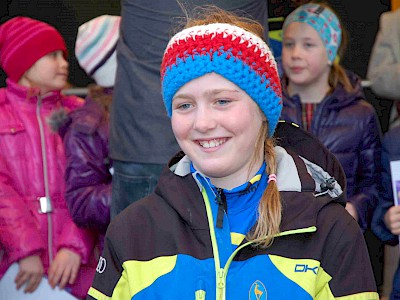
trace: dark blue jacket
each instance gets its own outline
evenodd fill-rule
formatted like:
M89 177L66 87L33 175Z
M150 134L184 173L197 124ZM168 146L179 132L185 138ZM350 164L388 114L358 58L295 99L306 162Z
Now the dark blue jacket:
M399 242L397 235L393 235L385 225L383 218L389 208L394 205L392 184L391 180L390 161L395 160L400 160L400 145L399 141L400 137L400 126L397 126L387 132L384 137L382 145L382 190L380 193L380 198L373 216L372 227L373 232L386 244L395 245Z
M347 179L347 193L348 201L355 205L359 218L359 224L363 230L369 227L374 209L377 203L380 182L378 170L381 152L381 132L377 115L372 105L366 101L361 85L361 80L353 73L348 72L349 77L355 89L353 93L347 93L341 84L318 105L313 118L310 131L336 156L342 165ZM283 81L283 104L282 119L302 126L301 116L302 110L302 104L299 96L289 97Z
M400 160L400 143L398 142L400 137L400 126L397 126L387 132L383 138L382 149L382 187L378 204L374 213L371 226L372 230L381 241L385 243L393 246L399 243L399 238L397 235L393 235L384 223L384 216L390 207L394 205L393 194L393 190L391 180L390 161L395 160ZM400 299L400 265L399 265L394 275L393 282L393 287L390 299Z

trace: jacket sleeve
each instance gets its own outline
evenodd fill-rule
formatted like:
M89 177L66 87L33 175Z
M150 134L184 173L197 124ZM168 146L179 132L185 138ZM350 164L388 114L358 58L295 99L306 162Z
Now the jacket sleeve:
M326 208L331 210L329 214L336 212L338 217L332 221L328 216L321 218L321 221L331 225L329 233L326 237L321 265L323 269L331 278L325 286L320 289L317 299L332 299L328 296L330 290L336 299L343 299L366 300L379 299L378 293L367 248L364 237L358 225L350 215L343 214L343 211L339 212L337 208L331 206Z
M362 130L363 133L362 142L360 146L358 162L359 164L355 178L356 189L356 193L347 199L356 207L358 214L360 227L364 230L370 226L373 212L377 204L378 198L378 193L380 185L380 178L379 178L381 154L381 137L380 126L375 112L372 107L364 107L365 110L369 109L370 113L368 114L366 123Z
M393 189L391 180L390 161L393 160L400 160L400 145L397 143L400 136L400 126L393 131L389 131L385 136L382 145L382 185L378 204L374 213L371 227L373 231L382 242L392 245L396 245L399 241L397 236L392 234L383 221L384 216L390 207L394 205L393 194Z
M72 124L66 131L64 138L64 143L66 158L67 159L65 176L66 182L66 199L69 210L74 221L79 227L91 229L105 233L110 220L111 184L111 175L109 171L108 153L104 148L104 142L96 132L92 134L86 134L76 130Z
M390 12L382 14L380 20L380 27L376 37L374 45L372 49L367 72L367 77L371 82L371 88L377 95L393 99L400 99L400 94L399 90L400 82L400 54L398 49L400 49L400 10L395 13Z
M93 265L93 261L94 257L93 254L93 250L96 242L95 235L90 230L86 229L78 228L68 214L63 220L64 224L63 225L62 233L59 238L57 242L57 252L62 248L66 248L70 250L75 252L81 256L81 261L84 266L88 264ZM60 220L57 221L60 222Z
M128 231L124 228L126 224L122 226L117 222L118 218L115 218L108 228L105 239L105 243L102 255L99 260L94 279L91 287L88 292L87 300L100 299L114 299L125 300L133 298L129 294L127 276L123 276L123 269L122 262L119 258L120 253L118 248L124 247L125 242L124 241L127 237L125 233ZM126 288L120 288L116 293L116 286L118 285L124 286Z
M4 157L0 154L0 245L8 256L10 261L14 262L18 261L22 258L35 254L39 254L47 248L47 241L43 240L35 221L35 220L26 204L23 197L15 189L15 183L12 177L13 174L9 171Z

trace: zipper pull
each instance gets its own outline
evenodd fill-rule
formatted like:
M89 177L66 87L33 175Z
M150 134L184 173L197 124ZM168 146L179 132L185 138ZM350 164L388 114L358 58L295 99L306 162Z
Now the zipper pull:
M195 293L195 299L198 300L204 300L206 299L205 294L206 296L206 292L203 290L197 290Z
M38 200L40 205L39 212L41 214L47 213L51 213L53 211L51 201L49 197L38 197L37 200Z
M224 289L225 287L224 274L225 276L224 272L225 273L223 268L221 268L218 270L217 283L217 287L220 289Z
M206 286L203 280L200 279L197 283L196 286L195 296L195 300L205 300L206 298Z
M224 214L227 210L226 196L225 195L222 188L217 188L217 197L216 199L218 204L217 223L217 228L222 228L223 226L223 222Z

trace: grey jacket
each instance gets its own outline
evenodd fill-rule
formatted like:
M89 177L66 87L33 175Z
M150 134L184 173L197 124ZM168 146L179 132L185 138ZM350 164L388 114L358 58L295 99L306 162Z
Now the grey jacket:
M400 100L400 17L400 9L397 10L383 13L380 18L380 26L371 54L368 68L367 77L371 82L371 89L379 96L391 99Z

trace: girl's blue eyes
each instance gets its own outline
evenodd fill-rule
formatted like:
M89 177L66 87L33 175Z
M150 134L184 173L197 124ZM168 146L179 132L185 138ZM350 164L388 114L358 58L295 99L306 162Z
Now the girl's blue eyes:
M189 109L191 106L191 104L185 103L184 104L180 104L177 108L178 109L183 109L181 110Z
M189 109L193 107L193 104L191 103L183 103L178 105L177 104L176 109L182 110L186 110ZM215 101L215 105L216 104L219 106L224 106L232 102L232 100L224 99L219 99Z
M225 105L231 102L230 100L225 99L224 99L217 100L217 103L223 105Z

